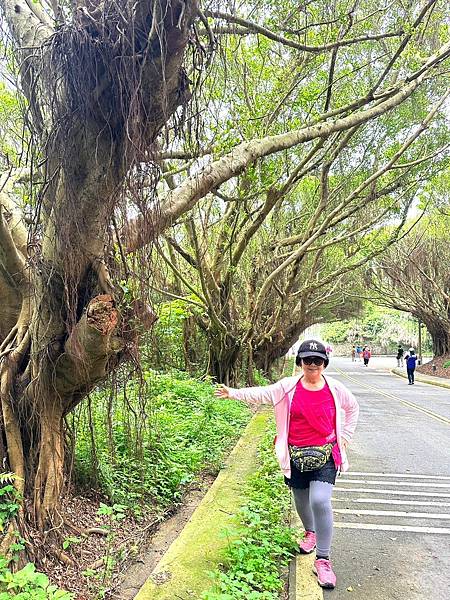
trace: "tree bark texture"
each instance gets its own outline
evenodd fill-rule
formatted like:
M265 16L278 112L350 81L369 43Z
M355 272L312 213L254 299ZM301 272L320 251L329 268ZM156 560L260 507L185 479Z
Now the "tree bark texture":
M1 433L8 459L8 468L19 476L16 485L32 502L34 523L43 530L55 515L64 485L64 416L119 364L125 348L127 325L105 267L111 218L123 192L128 172L150 151L159 133L178 106L188 100L187 78L183 68L184 56L196 10L196 0L164 0L160 2L87 3L74 11L71 19L59 27L36 6L23 0L0 0L0 6L14 40L20 66L20 84L30 106L34 133L44 159L41 169L45 182L40 194L35 219L39 229L32 239L22 223L14 217L14 198L6 186L0 196L0 301L4 307L0 319L0 373ZM152 322L134 302L132 309L148 327Z

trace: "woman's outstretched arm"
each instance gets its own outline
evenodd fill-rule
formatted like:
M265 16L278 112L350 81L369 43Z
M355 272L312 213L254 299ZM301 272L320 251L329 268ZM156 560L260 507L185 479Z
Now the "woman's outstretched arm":
M271 385L254 387L240 388L241 389L228 387L220 383L214 393L216 397L227 398L231 398L243 401L252 406L258 406L261 404L271 404L275 405L284 395L284 390L282 380Z

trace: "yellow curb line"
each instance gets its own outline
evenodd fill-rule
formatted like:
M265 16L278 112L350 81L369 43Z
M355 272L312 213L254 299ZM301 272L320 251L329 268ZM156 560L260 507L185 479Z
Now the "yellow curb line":
M425 383L429 385L433 385L445 388L450 389L450 384L445 381L440 381L433 379L427 378L423 375L419 373L415 372L415 379L421 383ZM390 370L391 374L393 374L407 379L407 374L395 368Z
M233 527L236 513L245 501L245 482L257 467L257 448L272 413L271 409L263 409L251 419L242 436L231 453L226 464L196 509L180 534L173 542L141 589L134 600L173 600L177 598L198 600L204 592L212 587L212 582L207 573L217 569L223 558L223 554L229 539L222 533L226 527Z
M394 395L380 390L377 388L369 384L360 382L360 381L348 375L343 371L336 367L334 368L341 373L342 376L355 383L365 388L373 390L378 394L382 395L390 399L393 399L409 407L421 412L434 419L444 423L450 425L450 419L444 416L422 407L412 402L405 400Z
M315 551L308 555L297 554L291 562L289 573L289 600L323 600L323 591L317 582L317 578L312 569L315 557ZM302 528L300 521L294 506L292 510L291 526L299 532Z

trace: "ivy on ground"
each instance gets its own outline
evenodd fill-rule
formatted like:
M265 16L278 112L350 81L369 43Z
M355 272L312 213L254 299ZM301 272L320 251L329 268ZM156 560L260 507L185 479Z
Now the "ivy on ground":
M235 529L224 532L230 540L226 552L223 569L212 574L215 580L213 589L203 595L203 600L233 600L243 598L247 600L277 600L284 586L282 572L298 548L294 532L288 525L290 497L275 457L273 446L274 426L272 421L258 449L259 467L248 483L246 495L247 500L238 516L238 524Z

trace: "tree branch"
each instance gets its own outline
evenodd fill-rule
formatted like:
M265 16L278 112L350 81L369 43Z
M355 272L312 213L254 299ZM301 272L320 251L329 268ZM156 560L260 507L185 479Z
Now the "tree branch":
M165 295L171 298L185 302L193 305L203 310L204 312L205 306L189 298L181 296L165 290L163 290L152 285L150 287L157 292L163 295Z
M410 32L405 36L394 55L391 59L372 89L373 92L379 88L394 64L398 59L420 25L429 9L435 4L437 0L429 0L423 7L417 18L413 24Z
M205 16L224 20L231 23L235 23L250 30L250 31L264 36L283 45L306 52L314 53L318 53L334 49L335 48L347 46L366 41L374 41L403 35L404 31L401 30L389 33L381 34L360 36L352 39L342 40L318 46L311 46L299 43L274 33L266 28L243 18L217 11L208 11L204 11Z
M168 193L161 208L158 224L151 225L152 219L145 220L141 217L130 223L124 232L128 252L132 252L148 243L174 222L178 217L192 208L198 200L230 178L239 174L249 165L261 158L272 154L318 138L327 137L334 133L356 127L393 109L411 95L419 86L425 77L425 70L389 98L378 103L377 105L331 122L324 122L291 132L253 140L239 144L228 154L208 165L197 174L185 180L180 186ZM450 54L450 42L448 42L426 61L430 67Z
M227 329L224 323L220 319L216 312L211 296L210 289L207 284L206 280L210 281L215 286L215 290L218 294L220 292L207 264L201 255L200 249L194 225L191 220L186 224L191 237L195 251L196 259L198 266L197 270L199 277L210 319L216 326L219 332L220 331L226 336Z
M158 243L156 246L157 251L166 263L172 270L178 279L203 303L205 307L207 307L207 303L204 297L197 292L193 286L191 286L185 278L177 268L165 255Z
M37 2L33 2L33 0L25 0L27 5L30 10L39 20L42 24L48 27L53 29L53 24L51 20L47 14L41 8Z
M373 174L363 182L344 200L327 215L327 217L313 234L301 244L300 248L295 251L280 265L271 273L264 283L259 292L255 305L254 318L256 318L261 306L262 300L272 282L277 278L284 269L306 252L313 242L325 232L333 221L333 218L364 189L390 168L415 140L428 126L431 120L450 94L450 89L443 96L435 105L418 128L404 143L397 153L393 156L389 162Z
M198 268L198 265L196 260L185 250L171 237L166 235L167 236L164 236L167 242L187 261L190 265L196 269Z
M18 250L15 245L10 231L3 216L3 208L0 203L0 262L4 268L10 279L12 285L20 292L22 291L26 279L25 274L25 260Z
M25 258L28 255L27 246L28 235L22 212L12 200L13 192L13 187L15 183L23 178L24 174L23 170L19 169L3 175L0 179L0 206L3 206L8 214L8 226L16 247Z
M84 314L74 328L65 344L64 352L59 358L55 366L54 377L54 385L57 392L64 398L70 397L82 389L86 394L96 382L102 380L107 374L110 360L124 348L124 341L117 336L117 328L119 321L119 314L110 295L100 295L91 300ZM72 404L65 409L73 409Z

